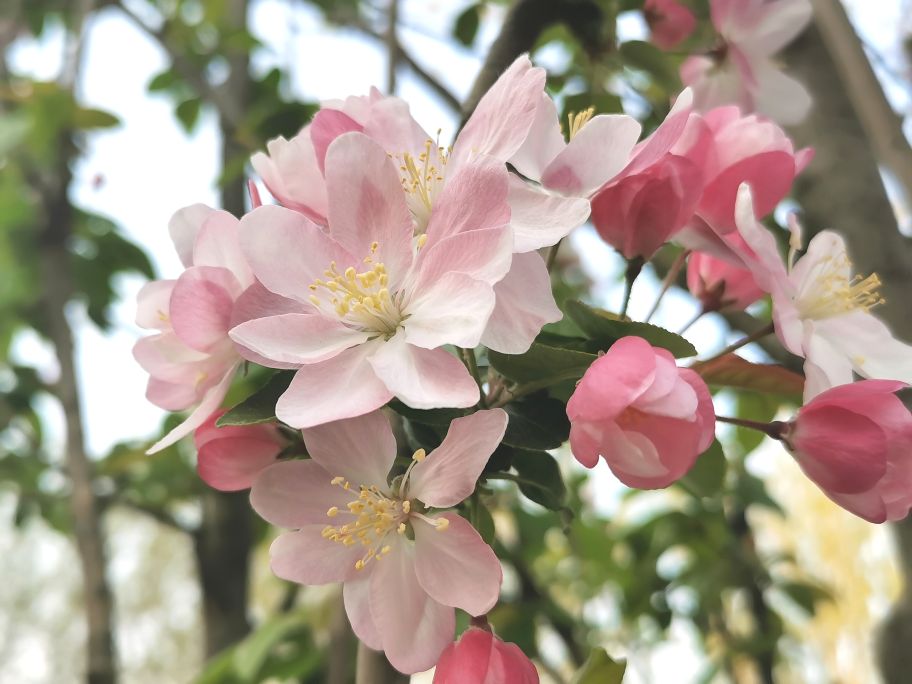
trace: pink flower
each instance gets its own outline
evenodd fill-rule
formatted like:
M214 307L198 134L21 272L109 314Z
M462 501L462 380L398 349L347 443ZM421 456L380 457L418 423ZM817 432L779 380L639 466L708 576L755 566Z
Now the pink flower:
M805 359L805 400L809 400L827 388L852 383L854 373L863 377L912 382L912 347L895 339L884 324L869 311L882 302L879 292L880 280L876 274L866 277L854 276L843 238L830 231L821 231L811 241L804 256L796 260L795 255L801 244L799 227L795 221L792 226L791 252L787 265L780 255L775 238L755 217L750 188L745 184L739 191L737 207L738 230L751 251L743 256L758 285L771 294L776 334L787 350Z
M653 43L663 50L671 50L691 35L696 27L696 18L691 10L676 0L646 0L644 7L644 13L646 21L650 29L650 37Z
M467 407L478 402L479 388L464 366L444 346L474 347L479 343L495 305L494 284L503 278L511 264L512 242L507 201L507 170L499 163L482 160L466 165L436 200L426 231L416 235L396 168L384 149L361 133L348 133L331 143L325 159L329 225L326 231L297 212L274 206L262 206L243 218L242 247L257 277L269 291L298 303L302 311L262 316L231 329L231 338L271 366L298 368L293 382L277 403L276 416L294 427L309 427L366 413L382 406L394 396L414 408Z
M538 684L540 680L536 668L516 644L503 642L489 631L475 627L471 627L462 634L457 642L450 644L441 656L435 670L433 684Z
M223 491L235 491L249 488L255 478L264 468L275 463L278 455L286 444L275 425L270 424L216 427L216 420L226 412L217 410L194 432L194 440L197 451L197 471L202 480L215 489Z
M735 104L747 112L759 112L785 125L797 124L805 117L812 103L810 96L800 83L783 73L772 60L775 54L794 39L805 27L811 18L810 0L711 0L711 16L713 24L720 35L721 45L707 55L690 56L681 66L680 75L684 84L693 88L697 109L704 111L720 105Z
M817 484L829 498L854 514L874 523L904 519L912 506L912 415L895 393L908 385L899 381L867 380L835 387L820 394L799 410L797 417L786 426L782 438L807 476Z
M573 454L580 463L590 468L596 465L600 456L605 459L614 474L628 486L648 489L665 487L682 477L712 442L714 437L715 415L709 390L699 376L690 369L678 368L672 355L666 350L655 348L640 337L625 337L618 341L588 369L567 404L567 414L571 422L570 443Z
M706 253L693 252L688 259L687 276L688 289L701 303L703 310L707 312L728 309L742 310L765 295L765 291L758 286L750 270L733 264ZM733 235L729 239L732 244L740 246L739 253L748 250L739 235Z
M456 607L476 616L484 614L497 602L502 575L499 559L468 522L454 512L442 513L429 510L451 508L471 495L484 466L506 431L507 413L495 408L452 421L442 445L427 455L420 449L403 475L387 482L398 449L387 419L379 412L303 430L304 440L312 460L287 461L268 467L253 484L250 503L263 518L278 526L296 529L277 538L270 550L272 570L280 577L307 585L343 582L344 605L354 632L370 648L384 651L395 668L408 674L431 668L454 636Z
M137 325L157 332L138 341L134 347L134 357L150 375L147 396L151 402L169 411L177 411L196 406L188 418L150 449L150 453L161 450L187 435L204 422L221 404L241 359L228 335L235 302L255 281L238 245L239 221L229 214L200 205L194 205L178 211L170 221L169 229L179 255L186 269L179 279L150 282L140 292L138 298Z

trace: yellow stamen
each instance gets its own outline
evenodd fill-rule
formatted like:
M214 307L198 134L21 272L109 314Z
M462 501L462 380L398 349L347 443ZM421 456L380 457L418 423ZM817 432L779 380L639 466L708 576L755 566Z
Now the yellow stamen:
M568 121L569 129L568 136L571 141L587 123L591 120L595 113L595 107L590 107L587 109L577 113L568 113Z

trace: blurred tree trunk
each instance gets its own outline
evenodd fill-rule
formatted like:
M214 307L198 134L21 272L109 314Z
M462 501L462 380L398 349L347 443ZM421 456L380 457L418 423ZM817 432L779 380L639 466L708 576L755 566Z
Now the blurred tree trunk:
M195 537L195 548L202 587L207 657L211 657L244 637L251 630L247 615L250 554L253 542L251 511L246 493L228 494L206 488L202 496L202 524ZM239 121L229 117L229 112L244 112L247 108L251 87L248 52L241 47L227 54L230 75L220 87L220 98L228 107L220 107L221 151L221 170L231 174L221 186L220 205L235 216L242 216L245 210L245 179L242 171L230 172L247 153L237 140ZM248 0L225 0L226 28L239 31L247 29Z
M785 52L790 69L811 91L816 103L807 121L792 131L798 144L813 146L817 152L815 160L797 182L796 193L805 211L806 222L810 230L833 228L845 237L857 272L865 274L877 271L884 283L882 291L887 303L877 311L900 339L912 340L912 322L908 294L912 289L912 243L899 233L894 212L887 196L873 152L878 147L866 135L859 113L853 105L854 83L843 79L821 34L823 24L810 29ZM887 684L908 682L912 664L912 555L912 522L908 519L895 525L906 589L881 632L878 647L882 673ZM853 34L840 37L842 43L857 39ZM889 120L885 120L882 127L891 126ZM843 43L841 54L848 50ZM893 143L906 145L905 140Z

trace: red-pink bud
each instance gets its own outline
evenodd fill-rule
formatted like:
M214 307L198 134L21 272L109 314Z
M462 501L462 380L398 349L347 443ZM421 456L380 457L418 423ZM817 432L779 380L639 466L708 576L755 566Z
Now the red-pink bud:
M470 627L461 636L458 641L448 646L441 656L435 670L433 684L538 684L540 680L534 664L529 660L517 645L504 642L490 632L476 627Z
M275 462L284 443L276 427L272 424L216 427L215 422L225 411L219 411L214 414L194 432L194 439L198 454L197 471L202 480L215 489L223 491L235 491L249 488L260 471Z
M687 284L690 291L701 303L704 311L717 311L723 309L738 309L742 310L762 297L765 293L757 284L750 270L702 252L695 252L689 257L687 272ZM739 235L731 235L727 243L735 248L739 242L746 251L747 249Z
M696 27L696 19L692 11L675 0L646 0L644 7L644 15L650 30L650 36L653 43L663 50L671 50L691 35Z

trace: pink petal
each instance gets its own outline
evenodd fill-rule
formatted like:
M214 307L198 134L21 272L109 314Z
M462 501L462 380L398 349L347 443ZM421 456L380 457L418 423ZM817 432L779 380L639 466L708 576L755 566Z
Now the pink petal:
M356 487L376 485L385 491L389 474L397 453L396 441L388 420L382 412L374 411L357 417L331 422L303 430L303 436L308 452L315 461L334 477L341 475Z
M347 504L355 499L355 495L331 484L333 476L314 460L294 460L276 463L264 469L253 482L250 497L251 505L258 515L270 523L280 527L296 529L311 525L343 524L349 521L345 513ZM334 506L340 508L340 513L334 520L327 517L327 511Z
M239 240L239 231L240 223L237 218L225 211L213 211L207 218L201 227L197 236L193 252L193 262L195 266L207 266L224 268L233 274L244 289L253 283L253 274L241 250Z
M134 345L133 356L143 369L159 380L176 384L196 385L199 378L220 369L222 365L221 361L189 347L172 332L166 332L142 338Z
M364 555L364 548L360 545L349 546L323 538L321 533L326 524L321 523L302 527L299 531L283 533L270 546L270 562L272 571L280 578L306 585L320 585L347 581L356 574L355 563Z
M384 384L388 391L412 408L425 409L451 407L469 407L478 402L480 394L478 386L461 362L443 349L428 350L406 343L404 335L400 333L382 344L377 352L368 360L376 375Z
M413 524L415 536L415 572L419 583L432 599L444 605L457 607L475 616L486 614L498 601L503 570L494 551L465 519L451 512L433 518L449 520L448 528L441 530L422 521Z
M193 265L193 252L198 232L203 224L209 216L217 211L203 204L194 204L177 211L169 221L169 233L182 263L186 268Z
M498 227L468 231L455 234L424 247L418 257L418 277L417 288L431 287L441 278L452 272L458 272L492 285L502 279L509 269L513 250L513 235L509 226L503 225Z
M662 461L658 451L652 441L640 432L624 431L612 423L604 433L600 452L616 477L629 487L648 489L667 487L674 480L669 469Z
M370 583L370 604L371 614L383 642L383 649L392 665L398 670L408 674L427 670L435 664L441 653L453 639L455 628L455 612L453 608L440 604L428 596L417 580L412 545L398 535L392 535L392 551L381 558L372 571Z
M748 260L747 254L743 254L759 286L768 292L775 292L780 290L789 277L783 260L774 237L756 218L754 209L751 189L746 183L739 187L735 211L737 228L741 236L756 257Z
M541 181L544 186L560 191L564 194L585 197L589 196L618 173L626 166L641 131L641 125L634 119L625 115L600 115L593 118L574 136L565 149L556 156L544 171Z
M386 150L394 155L406 152L416 155L421 153L430 137L413 118L410 113L408 103L397 97L385 96L370 105L370 112L363 131L367 136L376 141Z
M521 354L527 351L545 324L561 320L562 313L555 303L551 288L551 279L544 261L536 251L514 255L510 269L505 278L494 286L495 305L481 339L483 345L498 352L510 354Z
M907 511L902 513L896 518L892 517L888 518L888 513L886 505L882 497L878 491L872 490L855 494L846 494L823 490L828 497L836 503L850 512L872 523L879 524L889 519L903 519Z
M623 172L624 176L631 175L642 172L654 164L671 151L685 133L693 108L693 92L689 89L685 89L678 96L673 107L660 126L645 140L636 147L633 158Z
M287 391L278 399L275 413L279 419L295 428L308 428L328 422L365 414L378 408L390 400L393 394L377 376L367 358L380 343L369 342L349 349L328 360L303 366L298 370Z
M303 304L295 300L283 297L267 290L259 281L255 281L251 286L247 288L235 302L232 312L231 323L232 328L250 320L292 313L304 313L312 311L310 304Z
M435 668L433 684L489 684L487 679L490 669L490 662L494 653L494 642L495 638L492 633L475 627L470 627L460 637L458 641L452 644L445 650Z
M136 324L142 328L158 330L168 330L170 326L170 320L169 316L171 295L177 280L156 280L147 283L142 287L137 296L137 303Z
M477 157L457 170L446 182L433 204L433 209L427 227L428 247L440 240L467 231L474 231L506 225L510 219L510 208L507 202L509 173L501 160L490 157Z
M339 322L321 314L289 313L252 320L233 328L230 333L232 340L266 361L269 367L273 361L283 364L293 364L300 365L320 362L332 358L343 351L368 340L369 334L348 327Z
M769 214L782 199L789 193L795 174L795 163L792 154L782 151L773 151L754 155L737 162L709 181L704 189L698 208L698 213L711 224L724 232L729 232L735 225L736 212L735 207L739 187L746 183L751 187L755 217L763 217Z
M310 130L310 136L314 146L314 151L320 170L325 173L325 160L328 148L335 139L348 132L362 132L363 126L341 111L324 108L317 112L311 123Z
M187 269L178 280L172 293L170 315L174 331L185 344L199 351L208 352L220 343L224 343L227 339L234 298L240 295L240 287L233 275L224 268L198 266Z
M567 197L549 192L545 189L531 185L513 176L510 180L509 199L511 212L510 224L514 231L514 252L525 253L553 245L567 235L575 228L583 224L589 216L590 208L588 200L576 197Z
M477 346L495 305L495 296L492 286L462 273L452 272L430 281L434 284L415 288L412 298L405 306L404 313L408 318L403 321L403 330L392 339L401 338L410 344L427 349L435 349L447 344L470 348Z
M409 498L417 498L432 508L449 508L468 498L475 489L476 483L490 456L500 443L507 426L507 414L501 409L479 411L452 421L443 442L422 461L413 467L408 482L407 494Z
M678 480L689 471L702 451L701 447L705 437L702 423L655 415L643 414L632 424L623 428L625 439L639 450L639 457L630 450L622 457L619 449L615 449L616 439L603 440L603 455L617 477L628 486L646 489L663 488Z
M370 586L370 574L363 573L358 577L345 581L343 588L343 602L351 627L357 638L369 648L377 651L382 650L382 639L370 612L369 592Z
M282 447L277 441L251 437L237 437L233 439L215 439L201 447L198 452L197 471L202 480L212 487L222 491L236 491L250 488L257 475L265 468L274 463Z
M566 146L555 103L547 93L542 92L534 121L525 142L509 161L525 177L536 181L540 179L545 168Z
M198 401L198 394L195 386L186 384L179 384L167 382L151 376L147 385L146 398L155 405L168 411L182 411Z
M569 439L572 453L578 462L588 468L593 468L597 464L601 454L601 447L604 431L603 427L596 421L590 421L578 419L573 419Z
M326 279L325 272L334 261L340 274L349 266L363 266L361 259L351 255L315 224L297 212L275 206L266 205L256 209L244 216L241 222L241 247L257 278L267 289L277 294L309 304L309 297L312 293L309 287L316 279Z
M397 279L405 273L412 260L413 223L406 204L399 175L392 161L379 145L362 134L348 133L336 139L328 150L326 164L326 175L329 200L329 223L332 236L359 260L372 255L374 261L385 265L390 278L390 289L395 290ZM378 245L376 253L372 254L372 245L375 241Z
M327 205L325 183L320 166L318 165L314 148L310 135L310 126L306 126L290 140L280 137L267 142L268 155L259 152L251 157L251 165L263 180L270 192L283 206L302 213L316 223L325 224Z

